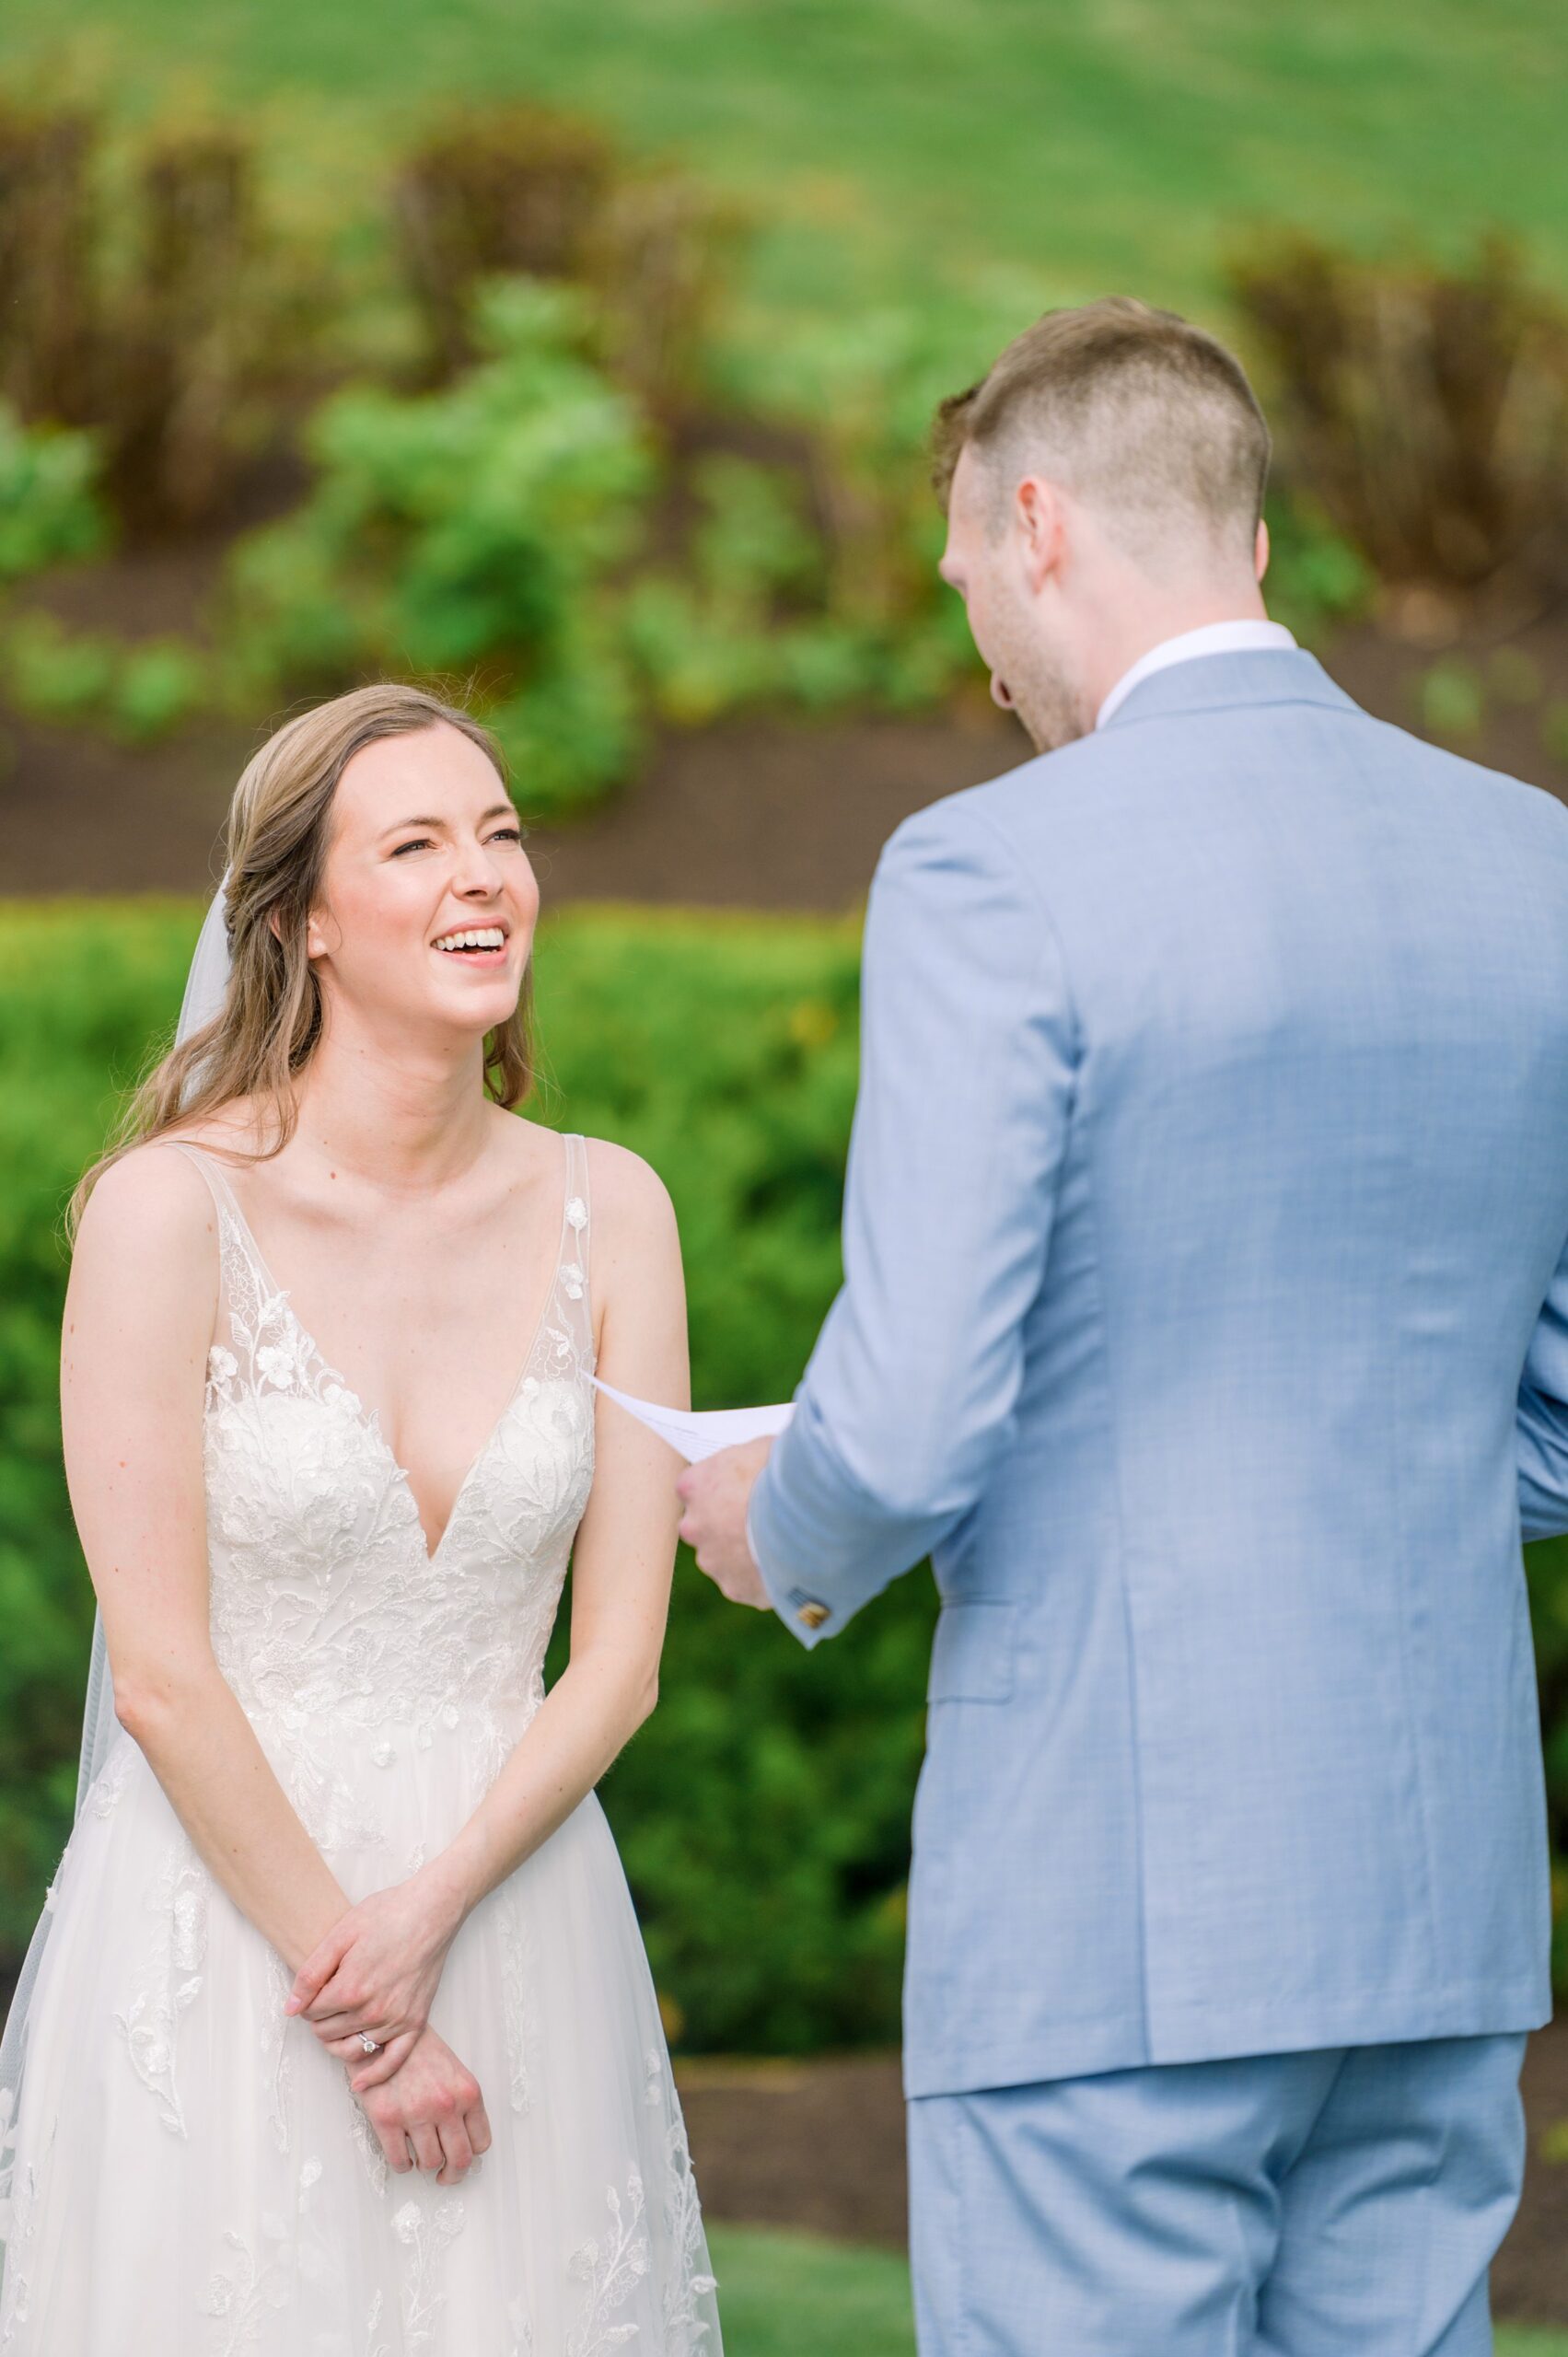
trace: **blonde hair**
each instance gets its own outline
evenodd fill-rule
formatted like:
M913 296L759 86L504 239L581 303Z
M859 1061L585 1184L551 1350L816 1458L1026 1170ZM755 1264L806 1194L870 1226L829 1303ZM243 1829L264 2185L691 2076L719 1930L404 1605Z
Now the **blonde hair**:
M1261 512L1271 449L1268 426L1240 363L1214 337L1175 314L1119 296L1046 313L1005 349L981 380L940 403L931 430L932 482L945 509L961 451L970 445L990 459L998 524L1018 478L1037 465L1100 509L1135 549L1169 539L1199 518L1216 541L1234 542L1249 557Z
M294 1083L314 1051L323 1026L320 985L306 952L308 918L319 895L335 790L350 760L370 742L447 724L483 750L506 787L505 760L490 732L463 710L416 688L387 682L363 687L308 710L279 727L249 762L234 791L226 829L228 860L226 918L231 972L221 1009L209 1022L162 1053L136 1086L115 1125L110 1146L81 1176L65 1207L64 1230L73 1246L83 1210L99 1176L132 1147L211 1115L239 1097L259 1097L270 1107L278 1133L273 1145L246 1158L271 1159L287 1143L298 1119ZM513 1014L485 1037L483 1084L487 1096L509 1110L528 1098L535 1081L531 961Z

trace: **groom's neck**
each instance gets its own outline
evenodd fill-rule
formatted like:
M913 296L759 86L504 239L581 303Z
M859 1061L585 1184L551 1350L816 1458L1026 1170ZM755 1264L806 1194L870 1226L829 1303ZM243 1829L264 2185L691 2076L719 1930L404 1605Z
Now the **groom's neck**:
M1259 583L1247 579L1184 586L1179 592L1144 582L1124 583L1105 598L1098 628L1085 630L1080 674L1081 695L1090 722L1107 695L1127 670L1157 646L1186 633L1220 622L1268 620L1267 610Z

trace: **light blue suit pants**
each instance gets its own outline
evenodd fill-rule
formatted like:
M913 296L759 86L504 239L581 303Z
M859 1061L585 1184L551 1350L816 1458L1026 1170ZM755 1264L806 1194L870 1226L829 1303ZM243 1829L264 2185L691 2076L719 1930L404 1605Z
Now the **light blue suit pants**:
M1493 2349L1487 2270L1518 2206L1526 2136L1517 2080L1527 2040L1522 2033L1361 2046L1146 2067L912 2100L908 2106L912 2241L920 2357L1482 2357Z

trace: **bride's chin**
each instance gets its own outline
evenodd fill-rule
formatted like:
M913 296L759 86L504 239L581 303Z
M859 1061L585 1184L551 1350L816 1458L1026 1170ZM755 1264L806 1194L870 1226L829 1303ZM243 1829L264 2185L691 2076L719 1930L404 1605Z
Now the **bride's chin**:
M486 986L471 984L466 989L434 988L416 1002L407 1002L400 1028L406 1035L409 1026L429 1025L433 1029L464 1037L480 1037L513 1018L521 993L517 985L499 979Z

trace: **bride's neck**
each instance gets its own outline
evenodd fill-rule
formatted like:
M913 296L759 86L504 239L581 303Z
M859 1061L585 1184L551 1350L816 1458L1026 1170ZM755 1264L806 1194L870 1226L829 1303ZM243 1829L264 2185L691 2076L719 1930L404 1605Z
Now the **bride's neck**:
M494 1112L482 1091L482 1044L476 1040L459 1061L421 1052L403 1042L396 1049L359 1039L347 1051L323 1039L296 1092L298 1113L294 1143L334 1175L360 1178L390 1193L418 1193L452 1184L475 1164L486 1148Z

